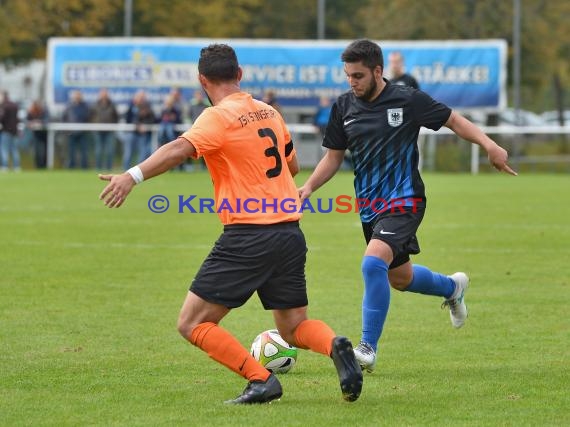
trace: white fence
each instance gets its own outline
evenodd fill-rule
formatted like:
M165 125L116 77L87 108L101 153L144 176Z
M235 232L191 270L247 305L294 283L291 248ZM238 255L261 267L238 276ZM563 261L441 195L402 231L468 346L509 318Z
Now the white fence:
M57 132L86 131L90 132L105 131L113 131L118 133L131 132L135 130L136 124L119 123L115 124L85 123L83 124L75 123L62 123L55 122L45 125L48 133L47 144L47 168L51 169L54 167L56 135ZM318 130L311 124L292 124L288 126L294 140L297 141L297 136L302 135L312 135L312 140L310 144L313 148L312 153L307 150L307 155L311 159L311 163L314 167L320 158L320 141L317 141ZM151 143L153 152L158 146L158 138L159 124L145 125L147 129L152 132ZM186 130L192 125L188 124L180 124L176 128L180 133ZM304 166L309 166L309 164L301 164ZM306 143L299 142L304 146ZM308 159L304 159L306 163Z
M509 137L513 137L525 135L566 135L570 134L570 126L522 126L502 125L500 126L478 126L482 131L492 137L494 135L504 135ZM420 134L424 138L425 144L434 144L436 139L429 139L433 135L454 135L453 131L443 126L441 129L436 132L429 129L422 128ZM478 174L481 159L480 156L480 147L475 144L471 144L470 169L472 174ZM553 162L559 159L564 160L570 160L567 156L544 156L543 161ZM521 159L513 158L520 163Z
M302 167L314 167L322 155L323 151L317 128L310 124L289 124L289 129L295 142L299 160ZM102 131L131 132L135 130L135 125L122 123L116 124L102 124L88 123L84 124L70 123L54 123L46 125L48 133L47 156L47 167L51 169L54 165L56 132L83 131ZM490 135L505 135L511 137L515 137L519 135L570 135L570 126L504 126L481 126L482 131ZM422 128L420 134L420 144L426 144L427 148L435 148L436 139L433 135L454 135L450 129L444 127L436 132ZM471 143L470 170L472 174L478 174L480 163L480 146ZM159 125L149 125L148 129L152 132L152 146L155 150L159 144L157 138ZM544 156L543 161L553 161L564 160L567 156ZM181 132L188 128L190 124L182 124L177 126L177 130ZM422 163L420 158L420 167Z

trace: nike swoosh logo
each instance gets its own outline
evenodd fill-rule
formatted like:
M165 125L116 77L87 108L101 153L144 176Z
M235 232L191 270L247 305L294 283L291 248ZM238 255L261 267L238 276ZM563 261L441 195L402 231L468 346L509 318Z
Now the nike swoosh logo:
M352 120L347 120L343 122L344 126L346 126L351 123L355 121L357 119L350 119Z
M242 364L239 368L239 371L242 372L243 367L244 369L245 363L246 363L248 359L246 358Z
M385 235L394 235L397 233L385 231L384 230L380 230L380 234Z

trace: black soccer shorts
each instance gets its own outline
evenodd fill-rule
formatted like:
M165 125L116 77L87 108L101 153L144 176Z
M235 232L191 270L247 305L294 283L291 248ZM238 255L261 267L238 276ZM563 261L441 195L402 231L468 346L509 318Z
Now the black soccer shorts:
M203 263L190 287L190 291L209 302L223 305L228 308L241 307L256 291L265 309L286 309L306 306L308 302L306 287L305 266L307 249L305 239L297 221L266 225L250 225L242 224L225 226L224 231Z
M393 251L394 257L388 269L394 269L404 264L410 260L410 255L420 254L420 248L416 233L423 218L425 209L417 207L411 208L405 207L404 212L398 211L393 213L389 212L385 212L379 215L374 221L367 223L362 223L364 236L367 244L373 239L378 239L388 244Z

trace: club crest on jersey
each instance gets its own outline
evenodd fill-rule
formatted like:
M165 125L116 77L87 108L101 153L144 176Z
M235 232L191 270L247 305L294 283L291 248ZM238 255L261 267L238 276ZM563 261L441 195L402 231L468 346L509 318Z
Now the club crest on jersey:
M401 125L403 122L403 108L396 108L392 109L388 109L387 112L387 116L389 125L393 127L397 127Z

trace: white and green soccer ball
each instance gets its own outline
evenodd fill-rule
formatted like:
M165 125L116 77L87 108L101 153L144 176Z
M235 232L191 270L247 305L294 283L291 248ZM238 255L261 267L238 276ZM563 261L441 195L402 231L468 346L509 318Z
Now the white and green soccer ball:
M251 347L251 355L257 360L267 369L272 372L278 374L283 374L288 372L295 365L297 357L298 351L296 347L290 345L281 337L276 329L271 329L260 333L254 340Z

